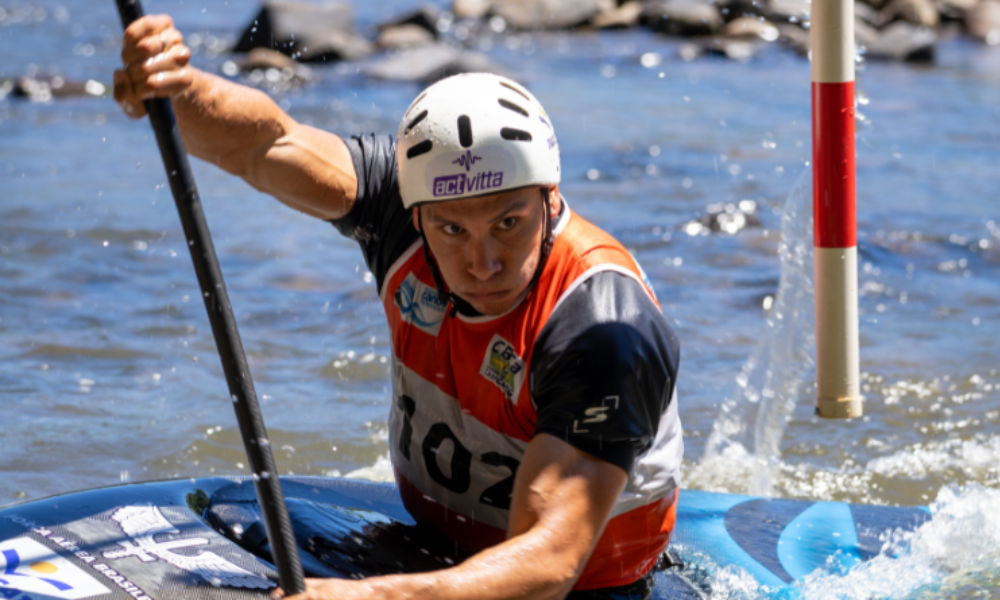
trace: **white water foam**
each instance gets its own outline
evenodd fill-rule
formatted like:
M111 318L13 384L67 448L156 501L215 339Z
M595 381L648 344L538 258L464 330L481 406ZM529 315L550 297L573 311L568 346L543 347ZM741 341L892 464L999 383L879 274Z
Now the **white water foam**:
M775 474L780 465L780 444L788 418L797 402L811 383L809 376L813 371L812 347L814 338L813 271L813 244L811 186L811 169L806 167L788 196L782 215L782 240L779 250L781 273L778 292L767 317L766 330L738 378L736 390L722 405L707 442L704 456L685 474L686 486L712 491L741 492L756 495L774 495Z
M944 487L930 506L932 518L913 532L895 531L886 536L880 555L844 573L817 571L807 576L794 586L778 590L761 585L748 573L739 567L716 565L703 555L687 552L682 546L674 549L688 565L686 575L706 592L710 600L869 600L875 598L890 600L910 600L949 597L986 597L976 591L995 588L1000 582L1000 491L979 485Z

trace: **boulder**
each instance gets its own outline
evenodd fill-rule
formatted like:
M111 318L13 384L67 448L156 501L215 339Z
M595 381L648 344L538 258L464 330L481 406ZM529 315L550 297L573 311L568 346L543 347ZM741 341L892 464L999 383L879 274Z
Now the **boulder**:
M353 21L353 13L350 4L339 2L316 4L286 0L265 3L258 14L245 29L233 50L235 52L249 52L257 47L276 50L301 62L322 62L342 60L356 60L370 55L374 50L373 44L355 32Z
M427 4L422 6L416 10L380 24L377 28L381 32L387 29L410 25L422 28L436 38L439 32L437 26L439 20L441 16L441 12L436 6Z
M262 71L266 77L268 70L274 70L280 72L282 81L309 82L312 78L312 72L310 68L295 61L289 57L279 52L265 48L255 48L247 54L236 57L231 61L224 63L222 69L223 73L230 76L235 76L241 71L247 72Z
M915 62L930 62L934 59L936 35L932 30L901 21L897 21L889 25L881 31L876 39L867 45L866 57L873 60L885 60Z
M435 44L405 49L391 54L362 68L362 74L379 79L429 84L452 75L471 72L485 72L510 77L506 70L498 66L484 55L443 44Z
M0 81L0 100L9 94L15 97L25 98L34 102L48 102L54 99L85 96L91 96L100 97L105 95L110 89L96 80L88 80L84 82L67 80L62 76L39 72L32 75Z
M592 20L592 25L597 28L604 29L615 29L630 28L636 26L639 22L643 9L643 5L641 1L637 0L629 0L621 5L612 7L597 14Z
M934 0L934 4L943 22L963 22L965 18L966 13L978 4L980 0Z
M900 20L916 25L929 28L935 28L940 21L937 9L931 0L891 0L881 13L883 23L889 23Z
M765 44L759 40L719 37L714 37L698 40L705 53L712 55L721 56L733 60L744 62L756 57L763 51Z
M388 27L381 30L376 41L377 45L383 48L394 48L429 44L435 42L435 37L423 27L415 24L407 24L399 26Z
M642 16L642 21L653 30L670 35L708 35L716 32L722 27L722 17L717 7L698 0L656 0L645 4Z
M735 38L747 40L762 40L768 42L776 41L780 37L780 33L776 26L763 18L747 17L740 17L728 23L722 28L722 34L730 38Z
M589 23L598 13L613 6L613 0L492 0L492 13L504 19L509 27L520 30L568 29Z
M789 24L780 24L777 26L781 36L780 39L787 44L800 55L805 56L809 55L811 42L809 31L803 29L797 25Z
M783 22L798 23L809 20L811 4L808 0L769 0L765 6L763 13L770 21L777 23Z
M488 15L492 7L492 0L454 0L451 11L456 19L481 19Z
M970 35L993 46L1000 44L1000 0L982 0L980 3L966 13L964 21L966 31Z
M871 6L862 2L855 2L854 7L854 13L856 21L861 20L871 27L878 28L884 26L883 14Z
M861 19L856 17L855 20L855 38L856 44L867 48L876 43L880 35L878 30Z

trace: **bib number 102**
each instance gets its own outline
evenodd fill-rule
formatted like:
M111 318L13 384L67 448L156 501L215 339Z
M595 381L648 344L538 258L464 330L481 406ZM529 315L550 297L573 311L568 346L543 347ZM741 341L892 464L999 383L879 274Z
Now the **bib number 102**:
M425 467L432 480L453 493L462 494L467 492L471 483L472 452L463 445L447 423L441 422L433 424L419 446ZM485 464L497 467L505 467L509 472L509 476L484 490L479 499L480 503L509 511L515 477L519 463L517 459L494 452L486 452L479 459ZM398 448L400 453L407 459L411 459L411 448L413 429L411 421L416 409L416 402L404 394L397 399L397 407L405 413ZM437 461L438 450L447 439L454 445L450 463L450 476L446 475L440 468Z

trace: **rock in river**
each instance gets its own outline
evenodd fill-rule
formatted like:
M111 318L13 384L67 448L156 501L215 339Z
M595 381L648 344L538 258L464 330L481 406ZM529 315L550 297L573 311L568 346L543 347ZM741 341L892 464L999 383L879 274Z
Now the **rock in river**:
M570 28L588 23L598 13L613 6L613 0L494 0L492 4L492 13L503 18L510 27L521 30L560 29Z
M868 44L866 56L871 59L913 62L931 62L934 58L934 47L936 40L936 34L932 30L901 21L898 21L889 25L881 31L876 39Z
M410 48L393 53L369 65L362 67L362 71L365 75L380 79L423 83L427 84L452 75L471 72L486 72L510 77L507 72L488 59L485 55L443 44L435 44Z
M245 29L233 50L237 52L248 52L255 48L266 48L279 51L301 62L316 62L360 59L372 53L374 49L373 44L354 31L352 8L348 3L330 2L318 4L285 0L265 3L258 14Z
M672 35L705 35L714 33L722 27L722 17L717 7L699 0L654 0L646 3L642 18L643 22L656 31Z
M1000 45L1000 0L983 0L965 14L965 26L968 34L992 46Z

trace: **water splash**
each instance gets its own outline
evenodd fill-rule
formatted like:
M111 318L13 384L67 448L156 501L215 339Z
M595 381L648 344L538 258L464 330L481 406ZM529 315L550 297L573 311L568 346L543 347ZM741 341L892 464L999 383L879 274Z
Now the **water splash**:
M691 487L708 490L746 493L756 495L773 495L775 472L780 463L780 444L788 417L810 383L808 378L814 367L812 351L814 337L813 314L813 238L811 210L811 169L806 167L788 196L782 216L782 240L779 250L781 273L778 291L767 317L766 330L738 377L736 390L722 405L708 440L703 458L686 475L686 484Z
M995 589L1000 580L1000 491L977 484L963 487L947 486L941 489L936 500L930 507L932 518L911 533L898 531L886 535L879 555L845 572L817 570L793 586L777 589L761 586L749 573L738 567L715 564L707 556L679 546L673 549L686 564L685 575L712 600L868 600L872 598L910 600L983 597L982 590Z

